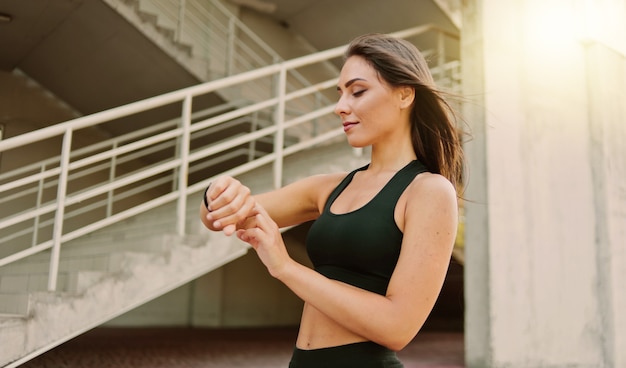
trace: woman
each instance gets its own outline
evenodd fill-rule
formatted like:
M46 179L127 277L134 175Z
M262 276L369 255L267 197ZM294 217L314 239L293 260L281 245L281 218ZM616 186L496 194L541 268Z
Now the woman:
M403 367L394 353L407 345L418 332L429 314L441 289L450 259L457 228L457 198L455 188L461 169L461 149L451 109L436 89L425 60L416 48L406 41L379 34L369 34L354 39L348 47L337 87L339 99L334 112L341 118L348 142L354 147L371 146L371 164L348 173L318 175L303 179L272 192L251 196L249 189L233 178L221 176L207 188L201 210L201 219L207 228L238 236L253 247L271 275L281 281L304 301L301 323L290 367ZM289 257L279 231L280 227L298 224L315 219L307 238L307 249L315 270L297 263Z

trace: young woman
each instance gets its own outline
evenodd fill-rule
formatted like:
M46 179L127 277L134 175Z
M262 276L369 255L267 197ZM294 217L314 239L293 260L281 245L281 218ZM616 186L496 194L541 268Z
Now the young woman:
M369 34L354 39L347 49L337 88L339 99L334 111L341 119L348 142L354 147L371 146L371 160L367 166L345 173L312 176L271 192L252 196L249 189L231 177L221 176L208 187L201 208L201 219L208 229L236 235L254 248L271 275L285 284L304 301L301 323L290 368L325 367L403 367L395 353L411 341L423 325L437 298L446 274L457 230L457 196L455 188L460 177L462 156L460 144L451 109L435 86L424 58L414 46L406 41L379 34ZM306 240L307 252L316 269L311 269L292 260L286 250L278 228L302 223L315 219Z

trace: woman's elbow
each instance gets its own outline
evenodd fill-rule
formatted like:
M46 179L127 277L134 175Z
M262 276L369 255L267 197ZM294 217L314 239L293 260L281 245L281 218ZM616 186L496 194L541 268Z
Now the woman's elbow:
M391 336L380 344L393 351L400 351L404 349L413 339L416 335L410 336L404 336L398 333L398 336Z
M399 351L405 348L415 337L423 325L425 321L415 321L412 323L407 323L405 318L404 322L400 322L394 327L388 328L387 331L393 331L393 333L388 333L383 336L382 341L378 342L379 344L384 346L393 351Z

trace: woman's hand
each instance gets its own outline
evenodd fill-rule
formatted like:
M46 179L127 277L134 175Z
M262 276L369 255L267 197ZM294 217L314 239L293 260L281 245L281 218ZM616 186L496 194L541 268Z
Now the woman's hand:
M251 212L255 205L255 201L251 194L250 189L242 184L237 180L229 176L221 176L212 182L206 194L206 199L208 203L208 208L204 208L204 202L201 206L201 214L203 223L211 230L222 231L228 236L232 235L240 224L252 215Z
M254 208L252 215L242 224L243 228L237 230L237 235L239 239L250 244L255 250L260 259L273 277L279 278L280 273L292 260L289 256L287 251L281 234L277 225L268 214L258 203Z

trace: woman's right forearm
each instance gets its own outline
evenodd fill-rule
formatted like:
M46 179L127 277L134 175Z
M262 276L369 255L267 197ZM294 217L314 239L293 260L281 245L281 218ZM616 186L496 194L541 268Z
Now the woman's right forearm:
M209 229L215 231L223 231L230 236L241 221L245 221L257 203L265 209L274 222L280 227L286 227L306 222L318 218L322 205L330 193L343 177L342 173L332 175L319 175L306 178L290 184L279 189L251 196L249 189L234 178L228 177L220 177L213 181L201 202L200 209L201 222Z

